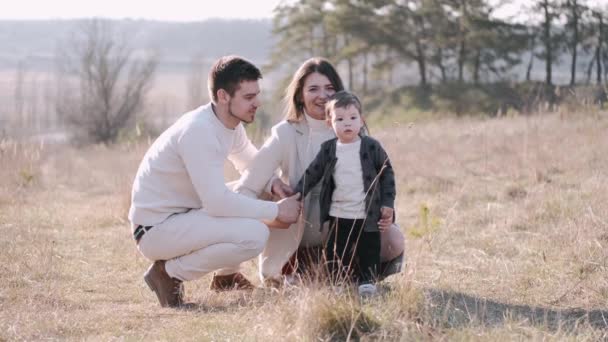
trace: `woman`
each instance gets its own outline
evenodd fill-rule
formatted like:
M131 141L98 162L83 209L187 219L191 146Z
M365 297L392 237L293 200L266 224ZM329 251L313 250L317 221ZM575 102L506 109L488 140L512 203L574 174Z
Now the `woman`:
M331 95L344 89L342 81L335 69L328 60L320 58L311 58L302 64L295 74L286 92L286 118L272 128L272 133L254 159L246 174L240 180L235 191L252 196L260 196L265 190L281 197L289 195L308 166L319 150L322 143L335 137L332 129L325 122L325 104ZM270 236L265 249L260 257L260 276L265 283L274 282L282 282L281 274L285 266L299 248L322 246L327 229L319 230L319 204L318 199L320 188L316 187L304 200L303 220L284 229L270 229ZM381 260L384 264L384 276L400 271L403 258L404 245L403 236L396 225L392 225L382 236ZM278 168L279 174L274 174ZM271 184L270 190L266 185Z

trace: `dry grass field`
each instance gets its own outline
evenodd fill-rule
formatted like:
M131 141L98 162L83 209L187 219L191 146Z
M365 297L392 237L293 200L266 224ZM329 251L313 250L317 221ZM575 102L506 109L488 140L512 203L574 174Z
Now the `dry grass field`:
M149 263L137 253L126 219L132 178L149 142L81 148L24 144L2 140L0 147L0 340L192 340L201 341L440 340L608 340L608 115L580 113L575 115L542 115L527 117L443 119L410 125L397 124L383 131L371 129L389 151L398 179L397 219L407 236L406 271L384 281L382 297L362 304L348 291L337 293L314 284L277 292L259 288L252 293L213 293L208 290L209 276L186 285L186 299L195 305L183 310L161 309L141 278ZM257 281L255 260L245 264L247 274Z

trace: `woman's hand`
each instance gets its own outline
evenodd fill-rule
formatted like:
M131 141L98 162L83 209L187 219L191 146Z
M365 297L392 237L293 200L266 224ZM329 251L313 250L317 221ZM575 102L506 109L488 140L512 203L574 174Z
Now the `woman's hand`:
M277 196L281 199L292 196L293 195L293 191L291 187L287 184L286 184L279 178L277 178L272 182L271 189L272 194Z
M393 208L385 207L381 207L381 218L378 222L378 227L380 232L384 232L392 225L393 221L393 216L394 210Z

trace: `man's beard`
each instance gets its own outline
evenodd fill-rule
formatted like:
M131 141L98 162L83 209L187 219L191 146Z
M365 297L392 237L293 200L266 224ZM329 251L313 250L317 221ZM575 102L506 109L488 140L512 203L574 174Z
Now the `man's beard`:
M232 108L232 99L230 99L228 105L228 114L233 117L240 121L241 123L245 123L246 124L251 123L251 121L246 121L246 120L239 117L233 113Z

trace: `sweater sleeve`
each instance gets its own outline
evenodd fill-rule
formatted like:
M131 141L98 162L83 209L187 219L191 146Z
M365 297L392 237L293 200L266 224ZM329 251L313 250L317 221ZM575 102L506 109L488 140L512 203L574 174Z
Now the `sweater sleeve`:
M236 187L236 192L251 196L260 196L265 189L269 193L269 185L275 178L275 172L280 165L282 159L283 149L276 127L274 127L271 135L257 153L251 162L249 166L241 176Z
M194 128L185 131L178 139L178 149L196 192L201 200L202 206L210 215L224 217L240 217L258 219L275 219L278 213L277 203L253 199L229 190L224 183L223 171L224 157L220 151L220 142L212 135Z
M320 151L317 154L315 158L308 167L294 189L294 193L301 193L301 198L304 198L312 188L314 188L322 178L324 174L325 168L329 161L327 149L327 142L322 144Z
M380 176L379 181L381 188L381 205L390 208L394 208L394 203L396 195L396 188L393 168L389 158L386 152L381 145L382 144L377 143L377 147L378 151L376 163L379 176Z
M242 124L239 124L236 129L236 137L235 142L228 156L228 160L232 163L241 176L249 166L256 155L258 151L256 147L250 141Z

